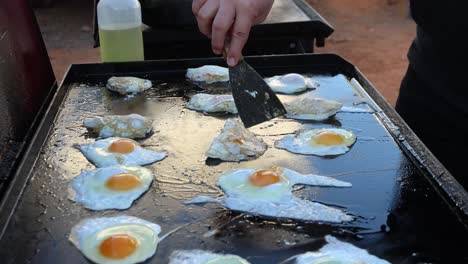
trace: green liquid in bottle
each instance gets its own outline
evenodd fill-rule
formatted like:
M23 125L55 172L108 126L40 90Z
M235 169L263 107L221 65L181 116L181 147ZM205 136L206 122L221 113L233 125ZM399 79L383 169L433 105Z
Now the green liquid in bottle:
M102 62L114 62L137 61L144 61L143 40L141 27L135 27L133 28L124 29L118 30L107 30L101 29L99 30L100 44L100 49Z

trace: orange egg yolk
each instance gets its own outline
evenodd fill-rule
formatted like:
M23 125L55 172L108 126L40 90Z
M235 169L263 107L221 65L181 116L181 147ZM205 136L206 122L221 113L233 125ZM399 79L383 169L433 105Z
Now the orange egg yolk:
M249 182L253 185L262 187L276 183L280 181L281 180L281 176L276 173L276 172L268 170L261 170L252 174L249 178Z
M137 241L132 237L125 234L117 234L119 235L114 235L108 238L102 242L99 248L101 254L107 258L116 259L122 259L127 257L134 253L138 246Z
M244 144L244 141L242 139L238 138L237 138L232 141L238 144Z
M135 148L135 143L129 140L123 139L113 142L109 147L108 150L113 153L118 153L125 154L133 152Z
M312 140L317 144L329 146L344 144L344 138L339 134L334 132L326 131L322 131L324 132L320 132L312 137Z
M141 184L139 177L136 176L131 174L121 173L123 174L118 174L111 177L106 181L106 187L112 190L121 191L125 191L133 189L137 187Z

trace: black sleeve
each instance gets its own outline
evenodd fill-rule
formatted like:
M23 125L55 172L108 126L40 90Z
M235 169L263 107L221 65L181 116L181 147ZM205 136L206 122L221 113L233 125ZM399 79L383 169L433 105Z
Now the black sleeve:
M447 0L443 1L431 0L410 0L411 14L416 23L426 32L435 37L454 37L460 34L464 34L464 38L468 33L468 1L464 0Z

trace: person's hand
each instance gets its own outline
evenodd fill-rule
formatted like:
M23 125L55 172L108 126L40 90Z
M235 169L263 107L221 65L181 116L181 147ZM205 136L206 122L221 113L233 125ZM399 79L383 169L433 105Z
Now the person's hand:
M200 31L205 35L211 39L212 48L214 53L220 55L223 51L226 37L230 37L230 45L226 60L229 66L235 66L238 62L244 46L247 41L251 27L264 21L266 18L273 4L274 0L193 0L192 6L192 10L197 20Z

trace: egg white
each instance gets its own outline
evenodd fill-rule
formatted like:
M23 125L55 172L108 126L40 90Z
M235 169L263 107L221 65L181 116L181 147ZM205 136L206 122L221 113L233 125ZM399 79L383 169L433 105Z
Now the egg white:
M328 129L314 129L300 132L294 135L288 135L281 139L275 142L275 147L281 149L285 149L293 153L299 154L312 155L322 156L333 155L338 155L343 154L349 151L350 147L356 142L356 138L353 132L347 130L341 129L330 128ZM325 145L317 144L310 138L323 131L329 131L334 132L340 134L344 138L344 142L342 144L329 146Z
M235 211L247 213L253 215L276 219L291 219L301 221L323 222L338 223L353 221L354 217L339 209L314 202L303 200L291 194L283 195L282 199L276 200L266 200L262 201L257 199L251 199L243 197L237 197L223 196L218 198L214 198L203 196L199 196L185 202L185 204L194 204L215 203L219 204L228 209Z
M132 165L141 166L153 163L159 161L163 159L167 156L166 152L159 152L142 148L137 142L133 141L135 144L135 148L133 152L125 154L108 152L108 149L113 142L124 138L112 137L104 139L98 140L96 142L89 144L80 145L80 149L84 156L93 163L97 167L105 167L117 165ZM127 139L131 141L133 140Z
M351 183L340 181L330 177L311 174L304 174L285 168L275 167L271 169L283 178L277 183L262 187L249 185L249 176L257 171L253 169L235 169L222 174L219 178L217 184L223 191L225 195L218 198L213 198L202 196L197 197L184 203L190 204L217 203L231 210L248 213L269 218L276 218L293 219L303 221L318 221L338 223L352 221L354 217L339 209L328 206L318 203L300 199L292 193L292 186L299 184L320 186L345 187L352 187Z
M161 232L160 226L136 217L128 216L118 216L114 217L104 217L87 219L82 221L73 227L70 234L69 239L75 247L79 249L87 258L96 263L101 264L126 264L142 262L151 257L155 254L159 240L158 234ZM125 234L135 238L138 244L137 250L132 254L126 258L117 260L104 257L99 252L99 247L102 242L112 235L118 234Z
M121 94L122 95L131 94L135 94L143 92L151 88L153 83L149 80L139 78L135 77L112 77L108 79L106 87L110 90Z
M83 124L87 129L93 133L97 133L100 138L117 137L132 138L143 138L147 136L152 130L152 125L153 121L149 118L136 114L131 114L129 115L115 115L102 117L90 118L84 120Z
M308 89L316 89L319 85L313 79L294 73L290 73L290 74L274 76L266 79L265 80L274 92L279 93L290 94L302 92Z
M212 65L207 65L196 68L188 68L186 74L186 78L192 81L197 82L203 82L209 84L219 82L225 82L229 81L229 73L228 68Z
M231 197L242 197L248 199L273 200L278 200L292 192L291 185L287 179L283 177L281 177L279 182L262 187L253 185L249 183L249 176L257 171L253 169L237 169L235 170L229 171L220 176L218 180L217 185L223 190L225 194Z
M343 242L328 234L325 238L328 243L317 252L309 252L296 256L296 264L321 264L325 263L348 264L360 263L365 264L390 264L390 262L369 254L366 250L357 247L349 243Z
M262 139L258 138L251 132L244 127L240 120L236 119L227 119L225 125L221 132L213 141L206 154L208 157L213 158L220 159L224 161L238 161L251 159L261 157L267 149L267 145Z
M232 95L216 95L201 93L199 93L192 96L190 100L186 106L188 109L210 113L217 112L225 112L235 114L239 113L238 112Z
M285 103L285 107L287 111L286 117L289 118L303 120L307 120L322 121L327 119L336 114L338 110L342 108L342 104L338 102L324 99L320 98L304 98L302 99L296 100L289 103Z
M282 199L286 196L290 195L292 191L292 186L299 184L319 186L342 187L352 187L350 183L337 180L329 177L311 174L307 174L305 175L290 169L278 167L270 169L280 175L280 181L270 185L261 187L250 184L249 179L250 176L260 170L238 168L228 171L219 176L217 184L227 196L250 199L255 199L275 201Z
M70 194L69 198L74 201L80 203L85 207L92 210L121 209L126 209L130 207L135 200L148 190L153 180L153 175L151 171L145 168L133 166L114 166L110 167L100 168L97 169L84 171L72 180ZM108 189L106 185L107 180L113 176L122 173L126 173L134 175L138 177L141 183L141 185L131 190L123 191L119 191Z
M172 253L169 259L169 264L249 264L248 261L238 256L229 254L218 254L207 251L199 250L177 250Z

